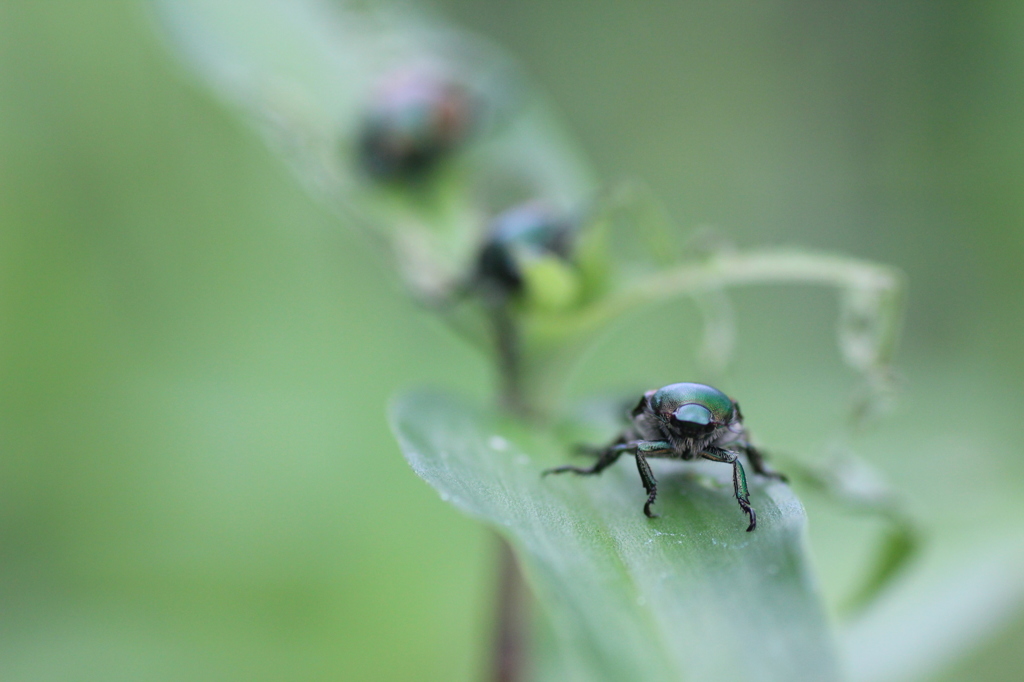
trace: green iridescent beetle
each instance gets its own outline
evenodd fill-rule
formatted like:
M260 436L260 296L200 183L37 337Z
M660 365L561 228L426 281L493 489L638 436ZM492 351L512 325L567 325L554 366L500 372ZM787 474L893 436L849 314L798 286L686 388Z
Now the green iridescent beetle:
M525 260L547 257L555 258L568 266L572 260L573 240L576 226L572 218L558 212L541 202L535 201L517 205L498 215L492 222L486 239L480 250L474 276L476 285L480 288L486 290L485 295L505 297L521 296L526 285Z
M582 451L598 456L597 463L587 468L565 465L546 470L544 474L570 472L581 474L597 474L614 463L624 453L635 457L642 483L648 494L643 513L652 518L657 516L650 511L657 494L657 484L647 460L651 457L690 460L701 458L733 465L734 497L749 518L748 532L753 531L757 524L756 514L750 504L745 471L739 457L744 454L757 474L785 481L785 476L768 468L760 451L750 444L738 403L717 389L700 383L677 383L646 392L629 414L631 423L613 442L604 447L582 447Z
M470 131L476 113L469 94L454 81L425 69L408 68L390 74L380 82L365 114L358 144L360 166L365 173L380 181L408 181L423 177L456 149Z

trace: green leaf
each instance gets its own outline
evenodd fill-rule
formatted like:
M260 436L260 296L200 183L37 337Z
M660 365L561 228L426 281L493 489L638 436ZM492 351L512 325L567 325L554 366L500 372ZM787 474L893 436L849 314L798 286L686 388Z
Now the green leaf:
M935 542L925 547L925 560L899 585L872 609L845 626L841 634L845 668L854 682L899 682L928 679L1017 617L1024 601L1024 534L1019 531L1019 518L1014 518L1017 527L999 534L980 529L973 540Z
M563 658L579 680L747 681L840 679L831 633L806 558L804 508L786 485L752 477L752 502L760 519L756 532L745 533L746 521L733 497L729 468L711 463L654 462L660 492L656 507L662 517L648 520L641 511L645 497L631 460L626 459L597 477L554 476L541 479L542 469L567 460L568 448L552 436L446 394L423 391L401 398L392 409L392 424L409 464L448 502L497 529L510 540L555 630ZM608 410L590 410L589 437L600 442L616 428Z
M533 254L525 253L519 259L525 288L524 304L544 311L557 312L564 310L577 300L580 292L579 278L575 270L562 259L550 254Z
M461 279L478 246L481 227L495 210L525 200L542 200L565 211L574 209L595 191L589 168L537 91L501 50L475 35L447 25L422 8L407 3L342 0L151 0L158 24L184 62L261 134L314 194L388 241L401 271L418 293L436 294ZM466 90L476 108L471 133L452 158L422 183L382 183L371 180L358 167L358 149L364 118L381 84L396 73L429 67Z

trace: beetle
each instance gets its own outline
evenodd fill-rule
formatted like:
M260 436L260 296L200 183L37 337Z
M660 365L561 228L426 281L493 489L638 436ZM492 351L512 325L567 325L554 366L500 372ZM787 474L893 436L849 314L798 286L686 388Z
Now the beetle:
M577 300L580 284L572 254L578 221L571 215L553 208L542 201L534 200L515 205L494 217L489 224L467 278L453 290L448 300L453 301L472 295L481 303L489 321L507 404L521 413L527 410L520 393L521 355L520 315L535 308L555 310L571 305ZM541 269L545 275L542 286L536 286Z
M359 162L362 170L375 179L406 181L421 177L452 152L468 134L474 115L471 100L466 90L452 80L423 69L405 69L390 74L382 79L367 108L358 137Z
M657 518L651 509L657 494L657 484L647 459L653 457L688 460L701 458L733 465L734 496L749 519L748 533L757 526L756 514L750 503L745 473L739 454L745 455L756 473L783 481L787 480L785 476L768 468L760 451L750 444L739 405L718 389L700 383L675 383L645 393L629 414L631 423L615 440L605 447L581 446L581 451L597 456L596 464L588 468L566 465L548 469L543 474L570 472L587 475L597 474L613 464L624 453L635 457L641 480L648 495L643 511L649 518Z
M525 285L522 261L524 257L551 255L566 263L570 263L575 224L571 218L556 211L542 202L533 201L517 205L496 216L490 225L486 239L479 252L475 268L474 279L477 284L503 297L513 297L522 294Z

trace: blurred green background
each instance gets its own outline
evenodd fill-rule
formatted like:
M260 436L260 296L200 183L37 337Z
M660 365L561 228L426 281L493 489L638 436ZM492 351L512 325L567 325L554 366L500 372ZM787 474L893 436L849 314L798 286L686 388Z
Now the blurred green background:
M488 533L444 504L405 465L388 430L384 406L402 388L430 382L485 396L490 382L487 365L406 298L369 243L307 197L259 139L179 66L156 36L143 3L126 0L55 2L0 0L0 635L0 680L470 680L480 675L488 636L493 543ZM897 409L855 445L907 495L932 544L921 565L939 566L989 548L1004 588L976 618L982 625L937 655L934 675L943 680L1019 680L1024 666L1023 576L1013 582L1024 534L1022 411L1024 296L1024 4L1012 2L654 2L650 3L447 0L440 7L456 21L495 39L520 58L559 109L606 180L640 176L656 188L681 226L714 225L746 248L790 243L835 250L899 265L911 278L910 308L900 360L904 386ZM766 448L814 457L834 438L855 380L841 365L833 340L835 304L831 291L767 287L739 292L740 349L727 376L707 377L692 359L694 312L678 305L646 312L613 333L585 362L574 390L637 389L690 378L712 378L741 400L751 426ZM824 590L832 600L854 581L873 528L811 501L811 529ZM658 357L638 351L638 328L679 341L677 352Z

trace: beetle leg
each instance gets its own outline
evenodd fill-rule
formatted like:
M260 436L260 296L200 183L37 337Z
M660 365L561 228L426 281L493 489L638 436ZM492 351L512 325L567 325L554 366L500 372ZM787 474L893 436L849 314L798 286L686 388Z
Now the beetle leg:
M765 477L774 478L783 482L788 482L787 476L770 468L766 465L763 453L752 445L748 443L744 442L741 447L747 456L755 472Z
M647 500L644 505L644 512L647 517L657 519L658 515L653 513L650 508L656 498L657 492L657 484L649 465L644 455L638 450L635 455L635 458L642 483L648 494Z
M645 455L658 455L671 451L671 445L664 441L639 441L633 444L636 448L634 453L642 483L648 494L644 507L644 514L650 518L657 518L658 515L653 513L650 508L654 502L657 494L657 484Z
M586 475L597 474L615 462L623 454L630 452L634 453L642 483L648 494L644 507L644 514L651 518L658 517L649 509L655 500L657 493L657 487L656 480L644 455L652 455L656 456L670 452L672 448L670 443L663 441L633 441L612 445L597 453L599 457L596 463L592 466L587 468L570 465L564 465L548 469L543 472L542 476L554 473L570 472Z
M582 451L598 455L598 459L593 466L587 468L570 465L565 465L547 469L542 472L542 476L554 473L570 472L587 475L592 474L597 474L615 462L624 453L634 448L636 444L619 444L596 450L592 449Z
M714 461L733 464L734 495L742 510L747 513L750 521L747 532L753 531L756 527L756 514L749 502L749 493L747 488L745 472L737 454L717 447L711 446L701 453L701 457Z

